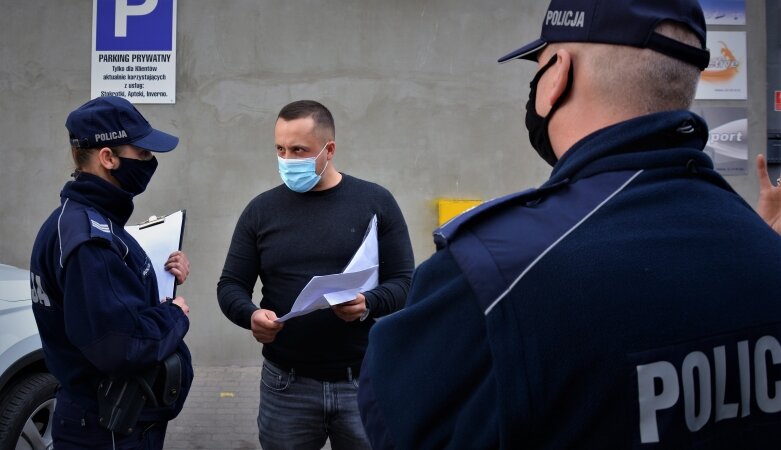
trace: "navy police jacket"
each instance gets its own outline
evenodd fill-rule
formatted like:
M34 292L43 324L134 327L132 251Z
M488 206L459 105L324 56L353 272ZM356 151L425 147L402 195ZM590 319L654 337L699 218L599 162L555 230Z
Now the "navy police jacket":
M183 363L182 388L177 403L172 408L144 409L139 419L143 421L169 420L180 411L189 389L193 374L190 353L183 340L189 326L188 318L179 308L167 303L160 303L155 272L147 255L135 240L123 229L133 209L132 195L91 174L81 173L76 180L67 183L61 193L61 206L52 213L40 229L33 248L30 269L34 312L41 338L47 366L60 383L66 395L87 409L97 411L97 386L105 377L130 377L162 361L177 351Z
M469 211L434 232L438 251L416 270L405 309L378 322L373 329L360 378L359 405L373 449L490 448L778 448L781 437L781 240L713 169L711 160L701 151L708 136L705 122L688 111L675 111L644 116L600 130L575 144L556 165L551 177L541 188L510 195Z

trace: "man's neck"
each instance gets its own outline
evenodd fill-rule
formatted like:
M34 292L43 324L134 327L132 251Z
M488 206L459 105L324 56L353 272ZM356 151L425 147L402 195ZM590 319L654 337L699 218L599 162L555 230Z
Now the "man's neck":
M342 179L342 174L338 172L335 168L329 167L326 171L321 178L320 182L311 190L314 191L322 191L330 189L334 187L340 183Z

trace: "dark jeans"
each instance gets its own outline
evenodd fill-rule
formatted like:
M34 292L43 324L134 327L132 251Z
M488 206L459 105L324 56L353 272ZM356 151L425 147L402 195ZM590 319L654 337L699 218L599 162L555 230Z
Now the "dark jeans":
M127 450L162 450L166 431L167 422L149 423L139 423L131 435L127 436L114 433L112 438L112 432L99 425L97 414L86 410L80 405L71 401L61 390L57 395L53 419L52 436L55 450L82 450L86 449Z
M358 380L354 378L335 382L321 381L288 372L264 360L261 376L258 423L260 444L264 450L295 450L321 449L330 437L332 450L352 450L371 449L361 422L357 401Z

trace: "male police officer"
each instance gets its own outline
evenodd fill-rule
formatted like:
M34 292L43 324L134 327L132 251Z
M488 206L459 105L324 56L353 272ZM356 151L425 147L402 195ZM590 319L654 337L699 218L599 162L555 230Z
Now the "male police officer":
M499 60L520 58L537 61L538 71L532 82L525 120L533 148L555 169L544 186L495 200L454 220L435 233L438 252L417 269L405 309L374 326L361 374L359 400L367 432L374 448L633 448L655 444L668 448L775 448L781 440L781 378L777 369L781 361L781 276L781 240L714 170L703 150L709 133L703 120L688 111L701 70L709 65L703 14L696 0L553 0L544 19L541 38Z

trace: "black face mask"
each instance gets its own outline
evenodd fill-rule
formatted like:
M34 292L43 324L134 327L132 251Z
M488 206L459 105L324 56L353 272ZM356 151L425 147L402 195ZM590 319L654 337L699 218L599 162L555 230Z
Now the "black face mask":
M154 173L158 165L158 163L155 157L147 161L119 157L120 163L119 168L111 170L111 174L119 181L122 189L134 195L138 195L144 192Z
M554 166L558 160L553 150L548 131L548 125L553 114L560 106L566 98L571 89L573 80L573 67L572 63L570 64L568 81L565 90L554 104L546 117L541 117L536 110L536 100L537 86L540 79L549 68L554 65L557 59L557 55L554 55L547 64L541 68L530 83L530 90L529 99L526 106L525 124L528 131L531 144L541 158L546 161L549 165Z

